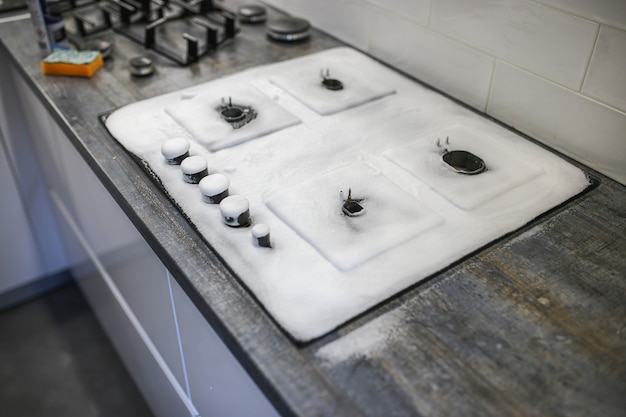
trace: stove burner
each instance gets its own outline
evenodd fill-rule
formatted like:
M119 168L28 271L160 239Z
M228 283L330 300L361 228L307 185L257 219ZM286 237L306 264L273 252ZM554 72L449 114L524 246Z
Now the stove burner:
M455 171L462 174L473 175L480 174L486 170L486 166L483 160L477 156L467 151L459 150L453 150L455 151L444 152L442 156L443 160Z
M334 91L342 90L343 88L343 84L340 80L332 78L330 78L329 71L329 69L326 69L326 73L324 75L324 71L323 68L320 72L320 73L322 80L322 84L326 89Z
M468 151L458 150L449 151L447 148L443 148L442 155L443 160L451 169L460 174L473 175L479 174L483 172L487 169L486 165L482 159ZM438 148L442 148L441 140L437 138L436 145ZM446 145L450 144L449 137L446 137L445 143Z
M348 197L344 202L342 206L342 212L346 215L350 217L357 217L363 215L367 210L359 203L365 199L353 199L351 193L351 189L349 189Z
M222 118L227 122L235 129L239 129L256 118L257 114L250 106L233 105L231 97L230 97L227 105L224 98L222 98L222 105L218 109Z
M274 20L266 24L266 32L269 38L274 40L288 42L293 42L307 39L310 35L310 23L305 19L290 17L285 17Z
M86 43L82 49L87 50L94 50L99 51L103 58L103 59L107 59L110 55L113 49L113 43L105 39L93 39Z
M242 6L238 9L238 13L239 21L243 23L247 23L252 24L265 22L267 17L266 9L263 6L251 4L253 5L246 5Z
M129 63L130 63L130 71L133 76L143 77L148 76L153 74L154 70L154 66L152 61L149 57L145 56L138 56L131 59Z

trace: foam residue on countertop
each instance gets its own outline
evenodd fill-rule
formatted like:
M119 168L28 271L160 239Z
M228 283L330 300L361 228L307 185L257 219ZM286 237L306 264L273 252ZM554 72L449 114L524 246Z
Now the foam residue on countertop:
M302 342L323 335L353 317L504 234L514 230L581 191L589 184L584 172L555 155L349 48L337 48L294 60L256 68L195 87L131 104L111 114L106 123L110 133L130 151L146 161L191 221L282 327ZM163 142L173 137L183 137L191 142L190 154L206 158L210 174L223 173L230 181L229 193L247 197L253 224L265 223L271 231L272 249L253 246L250 228L232 228L223 224L218 205L205 203L197 185L183 182L179 166L168 165L160 150ZM357 104L324 116L308 106L306 98L293 96L270 79L275 76L287 77L288 69L298 69L298 77L311 77L306 84L314 95L320 92L320 68L359 68L358 79L384 80L384 90L394 93L371 95ZM436 139L447 134L453 146L468 147L475 154L484 157L490 170L486 176L458 177L464 184L459 187L448 169L443 177L431 174L443 168ZM212 113L226 91L239 91L244 102L245 91L254 91L255 102L272 104L257 107L258 115L272 121L271 128L255 119L238 130L227 126ZM351 218L342 214L341 207L350 187L367 211L363 216ZM212 123L222 123L216 131L217 141L201 126L208 110ZM285 115L289 123L274 124L276 114ZM346 89L350 84L350 73L342 74ZM180 116L199 122L186 123ZM426 165L413 169L423 159ZM279 108L275 115L264 114ZM296 94L308 94L306 88Z
M354 330L341 338L328 343L323 346L315 352L316 356L329 364L334 365L355 357L366 357L382 351L394 340L396 333L402 322L403 316L401 312L396 309L372 320L365 325Z

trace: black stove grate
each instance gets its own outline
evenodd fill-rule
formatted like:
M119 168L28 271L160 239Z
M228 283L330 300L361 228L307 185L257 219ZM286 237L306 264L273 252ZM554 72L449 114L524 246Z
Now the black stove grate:
M238 31L235 14L217 5L211 0L64 0L61 7L66 21L68 37L72 43L80 47L86 40L112 30L184 66L188 65L217 49L220 45L234 38Z

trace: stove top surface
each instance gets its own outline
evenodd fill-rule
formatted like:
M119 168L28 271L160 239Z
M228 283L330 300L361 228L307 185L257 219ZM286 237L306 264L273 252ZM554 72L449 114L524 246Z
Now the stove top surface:
M26 9L26 1L24 0L0 0L0 13L7 12L15 10L24 9Z
M162 187L274 318L295 340L304 341L319 337L398 292L418 282L583 191L590 184L584 172L555 155L349 48L340 48L253 69L201 85L128 105L112 113L105 123L111 134L130 152L146 162L162 183ZM197 185L184 182L179 165L169 165L161 153L161 144L174 137L184 137L190 144L189 154L206 158L209 174L220 173L229 178L229 194L243 196L249 203L250 226L263 224L269 227L271 247L258 246L249 226L236 228L226 225L219 205L205 203ZM484 161L487 170L475 175L462 174L444 162L443 154L454 151L467 151ZM235 105L255 110L255 118L238 127L219 116L222 108ZM322 82L329 78L341 81L342 89L327 89Z

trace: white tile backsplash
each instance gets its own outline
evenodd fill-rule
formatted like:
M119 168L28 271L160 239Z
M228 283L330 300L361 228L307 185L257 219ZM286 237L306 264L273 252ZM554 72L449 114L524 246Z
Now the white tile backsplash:
M498 119L588 165L626 184L626 114L601 105L590 99L579 94L505 63L497 62L491 96L488 108L488 113Z
M317 0L266 0L291 14L309 19L315 26L432 85L480 110L488 109L489 113L519 127L527 133L602 172L626 184L626 43L626 0Z
M361 50L366 50L368 45L369 33L369 29L365 23L368 19L368 4L360 0L320 0L316 1L304 0L285 0L286 10L290 12L294 16L306 18L317 28L321 29Z
M429 17L431 4L431 0L370 0L371 3L388 10L400 16L402 16L423 26L427 26L429 21Z
M622 31L611 27L603 26L600 32L597 43L589 68L582 92L587 95L614 106L626 113L626 31Z
M540 3L560 9L571 13L597 22L604 23L626 30L626 1L622 0L536 0Z
M487 55L415 24L409 21L372 6L371 32L376 35L370 38L370 54L438 88L481 110L485 110L494 59Z
M434 0L431 21L432 28L455 38L460 39L486 52L571 88L576 89L580 88L593 47L598 29L597 24L527 0Z

